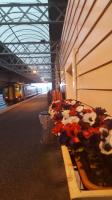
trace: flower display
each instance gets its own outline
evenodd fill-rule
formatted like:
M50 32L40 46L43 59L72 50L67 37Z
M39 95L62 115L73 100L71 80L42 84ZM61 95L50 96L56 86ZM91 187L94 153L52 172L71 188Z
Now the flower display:
M96 171L95 177L96 175L96 178L99 171L99 174L103 174L104 177L109 177L109 173L112 174L112 167L108 168L108 172L108 174L104 164L107 161L108 165L112 166L112 117L108 116L106 110L101 108L101 107L94 108L88 107L82 103L71 99L67 99L67 100L56 101L52 102L51 106L49 108L49 113L54 123L54 126L52 130L52 133L56 135L59 139L60 143L66 145L72 153L73 154L79 159L82 152L87 152L86 156L88 157L88 161L90 164L90 166L94 166L94 169L98 169ZM106 178L103 180L103 184L106 185L112 185L112 181L111 181ZM98 181L100 179L98 174ZM99 181L100 185L102 183ZM107 160L108 157L108 162Z
M56 135L60 135L60 136L64 135L64 137L67 137L67 143L66 145L70 146L71 142L71 140L75 142L79 141L83 146L83 139L87 140L94 135L96 135L98 139L99 143L99 150L101 150L101 153L107 154L111 154L112 152L109 150L112 150L112 118L108 116L105 109L99 108L87 108L87 106L83 105L81 102L69 99L61 101L60 100L52 102L51 106L49 108L49 112L51 117L54 121L54 127L52 132ZM77 139L79 140L74 140L75 137L79 138Z

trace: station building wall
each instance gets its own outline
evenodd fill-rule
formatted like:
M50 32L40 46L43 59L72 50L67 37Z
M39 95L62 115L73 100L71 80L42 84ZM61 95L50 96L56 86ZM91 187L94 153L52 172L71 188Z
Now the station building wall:
M94 107L99 106L106 108L109 114L112 114L112 0L69 0L67 9L63 28L61 41L60 56L61 76L62 82L65 82L66 88L66 98L74 98Z

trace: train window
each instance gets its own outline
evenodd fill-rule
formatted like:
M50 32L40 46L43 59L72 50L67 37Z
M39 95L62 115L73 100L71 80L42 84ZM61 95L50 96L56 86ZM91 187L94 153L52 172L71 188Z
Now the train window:
M7 87L5 88L4 88L3 92L3 96L4 98L8 98L9 94L8 96L8 87Z
M18 92L20 91L20 88L19 87L15 87L15 91Z
M5 95L6 94L8 94L8 88L4 88Z

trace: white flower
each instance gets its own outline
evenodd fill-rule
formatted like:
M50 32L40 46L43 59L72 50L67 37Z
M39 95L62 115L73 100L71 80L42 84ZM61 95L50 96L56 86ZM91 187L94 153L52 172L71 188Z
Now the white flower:
M49 112L49 115L52 109L52 106L49 106L48 114Z
M80 112L80 116L83 116L84 115L83 112Z
M71 116L68 118L63 118L62 123L65 125L69 123L71 123L71 124L75 122L76 123L78 123L80 119L76 116Z
M88 113L84 114L83 119L83 121L89 123L91 127L95 122L95 120L97 116L95 112L90 112L92 113Z
M76 103L75 99L74 101L73 99L70 103L71 105L75 105Z
M108 155L112 154L112 129L111 131L110 129L109 134L105 139L105 141L101 141L99 144L99 147L101 151L101 153ZM111 149L108 151L104 148L105 144L109 144Z
M109 134L106 138L106 143L108 143L112 148L112 129L111 131L110 129Z
M67 100L65 100L65 104L66 103L70 105L75 105L76 104L76 100L71 100L73 101Z
M65 125L69 123L69 118L63 118L62 121L63 124Z
M62 114L64 118L69 118L69 114L70 110L65 110L61 112L63 113Z
M107 116L107 118L106 116L104 120L111 119L112 119L112 117L111 116Z
M51 110L50 115L51 119L53 119L55 114L57 113L53 110Z
M106 132L108 132L108 129L103 127L100 127L99 130L101 133Z
M76 116L71 116L69 119L70 123L74 123L72 122L78 123L80 119Z
M112 154L112 148L110 151L106 151L104 148L104 144L102 140L99 144L99 149L100 147L101 153L102 153L106 155L108 155Z
M82 106L78 106L76 109L77 113L78 112L84 111L83 110L84 107Z

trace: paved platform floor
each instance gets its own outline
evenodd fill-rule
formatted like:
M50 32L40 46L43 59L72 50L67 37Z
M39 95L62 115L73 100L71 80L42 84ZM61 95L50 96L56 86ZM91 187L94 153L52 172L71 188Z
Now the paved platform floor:
M39 96L25 103L23 103L17 107L7 112L0 115L0 200L69 200L69 195L64 167L63 161L59 145L53 137L50 143L46 144L40 144L42 129L38 117L38 115L41 111L46 109L47 105L46 99L45 95L43 96Z

